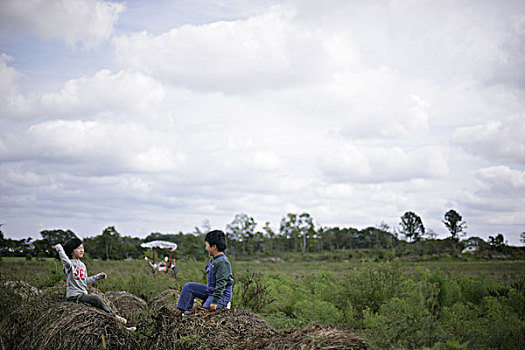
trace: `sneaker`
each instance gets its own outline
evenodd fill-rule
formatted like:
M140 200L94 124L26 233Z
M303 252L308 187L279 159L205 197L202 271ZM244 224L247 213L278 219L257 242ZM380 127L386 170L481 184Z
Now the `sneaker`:
M194 313L190 310L184 312L180 315L182 316L185 317L183 316L188 316L193 314Z
M131 332L135 332L136 331L136 327L126 327L127 330Z
M124 318L118 315L115 315L115 318L120 322L123 324L126 324L127 322L128 321Z

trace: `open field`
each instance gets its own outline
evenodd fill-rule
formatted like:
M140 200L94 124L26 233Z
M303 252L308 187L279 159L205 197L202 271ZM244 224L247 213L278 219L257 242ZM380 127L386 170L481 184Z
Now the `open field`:
M447 259L440 261L417 261L405 259L377 262L351 260L339 261L317 261L283 262L277 259L265 259L246 261L231 259L235 278L233 308L246 310L258 315L279 332L291 327L308 327L316 325L329 325L361 337L375 348L418 349L426 347L434 349L448 349L455 344L461 349L514 349L525 340L525 260L485 260L471 261ZM125 291L150 303L167 290L180 290L185 283L191 281L205 283L204 268L207 260L178 259L180 270L175 280L171 274L152 275L146 267L144 260L130 260L108 261L84 259L90 275L104 271L109 279L97 282L96 287L100 292ZM63 284L64 277L60 261L53 259L1 258L0 263L0 282L8 280L23 281L43 290ZM10 294L2 291L1 305L3 318L8 317L24 300L15 301Z
M508 282L525 279L525 260L493 260L471 261L420 261L400 260L402 270L409 275L421 270L439 270L451 274L463 274L493 279L502 282ZM57 259L50 258L34 259L27 261L23 258L10 257L0 260L0 279L15 280L22 280L35 286L40 287L47 286L62 277L62 266ZM343 262L323 262L315 261L293 262L263 262L237 261L231 258L234 274L257 273L275 273L293 276L301 276L316 273L321 269L336 273L342 272L367 263L352 260ZM119 261L85 260L88 270L92 275L104 270L110 277L115 276L130 278L136 275L147 280L150 274L143 260L123 260ZM191 259L179 259L178 264L182 267L177 277L182 281L188 281L203 280L202 270L205 264L205 260L199 261ZM162 281L172 286L182 284L162 275L153 280L157 282ZM110 283L111 278L100 283Z

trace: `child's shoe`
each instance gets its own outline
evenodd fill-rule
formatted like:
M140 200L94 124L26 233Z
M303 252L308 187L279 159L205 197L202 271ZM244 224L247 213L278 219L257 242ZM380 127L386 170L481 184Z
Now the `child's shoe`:
M115 315L115 318L120 322L123 324L126 324L127 322L128 321L124 318L118 315Z
M193 314L194 313L190 310L186 310L188 311L184 311L181 315L183 317L188 316Z
M127 330L131 332L135 332L136 331L136 327L126 327Z

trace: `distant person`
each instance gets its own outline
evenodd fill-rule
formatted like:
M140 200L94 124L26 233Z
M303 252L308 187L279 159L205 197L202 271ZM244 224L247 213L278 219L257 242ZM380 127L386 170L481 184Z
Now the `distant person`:
M233 295L232 288L234 281L230 261L224 253L227 247L225 234L219 230L209 231L205 238L206 250L211 258L206 266L207 280L207 285L191 282L185 284L180 295L177 307L182 312L182 316L187 316L192 314L192 310L195 296L204 301L202 306L214 310L228 307Z
M87 286L107 277L106 273L102 272L94 276L89 277L87 273L87 269L84 263L80 261L84 254L84 248L80 239L76 237L67 240L63 248L61 244L52 246L58 253L63 266L63 270L66 277L67 284L66 293L66 300L77 303L82 302L103 310L107 312L123 324L127 323L126 319L118 315L107 307L102 298L96 295L90 295L87 289ZM128 330L135 331L137 327L129 327Z

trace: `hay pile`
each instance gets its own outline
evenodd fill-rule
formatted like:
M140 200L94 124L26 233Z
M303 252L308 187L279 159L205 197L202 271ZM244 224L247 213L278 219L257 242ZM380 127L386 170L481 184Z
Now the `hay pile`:
M151 301L149 304L149 309L154 313L158 313L162 309L166 309L172 311L177 311L176 307L180 294L178 290L170 289L163 292L153 299Z
M283 331L269 340L264 340L252 345L252 349L265 350L298 349L307 349L311 350L318 349L364 350L369 349L370 345L362 339L343 331L332 327L320 325L315 325L298 329Z
M2 349L38 349L67 350L79 348L86 349L98 349L106 347L113 349L136 349L140 346L133 336L126 328L107 313L90 306L63 301L57 302L44 298L23 305L17 310L1 321L0 326L0 336Z
M17 295L24 300L34 296L36 296L42 293L42 291L24 281L17 281L5 280L0 282L0 286L4 289L9 289L12 293Z
M252 349L254 344L263 340L268 340L277 334L273 327L257 315L250 312L238 309L223 309L212 312L206 309L197 308L194 315L181 317L179 312L172 312L166 309L161 309L162 314L157 314L156 319L157 323L156 327L157 331L146 344L146 348L158 350L171 349L189 349L193 348L206 349Z
M364 350L370 348L366 342L342 330L331 327L318 325L278 332L268 323L254 313L239 309L221 309L214 312L196 306L194 315L182 317L176 307L180 292L173 290L166 290L148 304L143 300L127 292L112 292L102 293L93 288L91 293L99 295L119 314L127 318L130 325L137 325L138 331L133 334L106 312L84 304L65 301L65 284L59 284L25 301L14 311L0 321L0 349L50 349L54 350L71 349L146 349L150 350L219 349L247 350L308 349L343 349Z
M23 281L0 280L0 320L7 316L21 305L25 303L41 294L41 291L37 288Z
M111 302L114 308L113 309L117 314L127 319L128 321L128 326L137 326L136 318L137 320L137 314L148 307L147 303L142 299L128 292L124 291L109 291L104 294L105 298L110 302Z
M66 296L66 281L62 281L58 283L55 286L44 289L42 291L41 297L47 301L52 302L50 301L60 302L65 300Z

